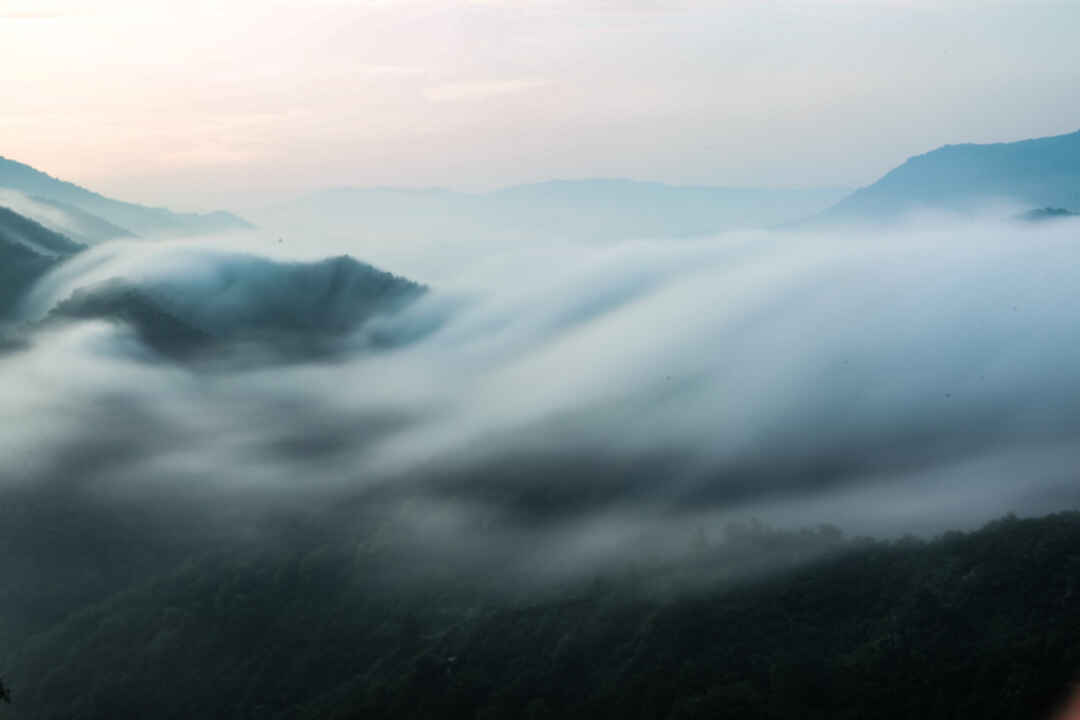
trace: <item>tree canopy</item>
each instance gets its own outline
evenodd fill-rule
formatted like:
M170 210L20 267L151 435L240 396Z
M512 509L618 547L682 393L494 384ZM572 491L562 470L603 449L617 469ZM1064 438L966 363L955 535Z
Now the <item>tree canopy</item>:
M605 718L867 718L1046 718L1076 678L1080 653L1080 513L1033 520L1004 519L974 533L949 533L935 540L840 540L833 528L785 534L750 524L721 542L698 541L678 564L645 572L629 570L531 598L500 596L467 587L454 572L410 588L373 582L374 570L352 547L295 544L260 556L208 555L76 613L30 640L8 662L23 716L36 718L197 717L244 718ZM834 549L818 558L728 580L716 569L732 561L731 547L771 547L782 556L820 544Z

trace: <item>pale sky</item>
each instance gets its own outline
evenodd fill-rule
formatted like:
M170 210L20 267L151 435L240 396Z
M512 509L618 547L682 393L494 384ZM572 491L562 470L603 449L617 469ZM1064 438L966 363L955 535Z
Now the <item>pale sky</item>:
M735 186L863 185L908 157L948 142L1004 141L1080 130L1080 1L1002 0L503 0L0 0L0 154L121 198L182 208L239 207L334 185L400 185L477 189L549 178L620 177Z

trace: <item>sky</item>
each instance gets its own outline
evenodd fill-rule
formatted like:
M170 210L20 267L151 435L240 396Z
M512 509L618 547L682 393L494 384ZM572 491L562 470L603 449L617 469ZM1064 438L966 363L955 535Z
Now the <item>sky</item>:
M457 0L138 0L0 0L0 154L122 199L194 209L255 206L274 199L345 185L439 186L475 190L552 178L625 177L677 183L764 187L855 186L866 185L906 158L946 143L1008 141L1080 129L1080 3L1037 0Z

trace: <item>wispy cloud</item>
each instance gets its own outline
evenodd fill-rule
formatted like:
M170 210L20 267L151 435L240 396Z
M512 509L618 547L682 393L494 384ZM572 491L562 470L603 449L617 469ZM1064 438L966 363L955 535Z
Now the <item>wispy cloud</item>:
M7 0L0 4L0 21L7 20L46 20L93 14L102 14L121 10L125 6L118 0L107 0L103 2L90 4L68 0Z
M449 83L427 88L423 91L426 98L433 102L446 102L476 100L499 96L521 93L547 85L547 81L536 79L517 79L506 81L461 83Z
M377 76L405 77L422 75L428 72L427 68L402 65L378 64L364 64L356 67L355 69L357 73L366 75Z
M34 10L20 11L17 10L13 11L0 11L0 21L27 20L43 20L56 19L68 16L71 13L42 11L32 11Z

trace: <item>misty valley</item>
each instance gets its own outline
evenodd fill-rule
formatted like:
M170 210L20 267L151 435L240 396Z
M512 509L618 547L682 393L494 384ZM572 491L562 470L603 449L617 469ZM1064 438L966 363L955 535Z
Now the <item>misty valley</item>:
M540 182L480 192L344 187L263 205L247 213L184 213L112 199L10 159L0 163L0 718L867 718L1054 718L1080 679L1080 335L1080 132L1013 143L949 145L910 159L864 189L750 190L612 179Z

